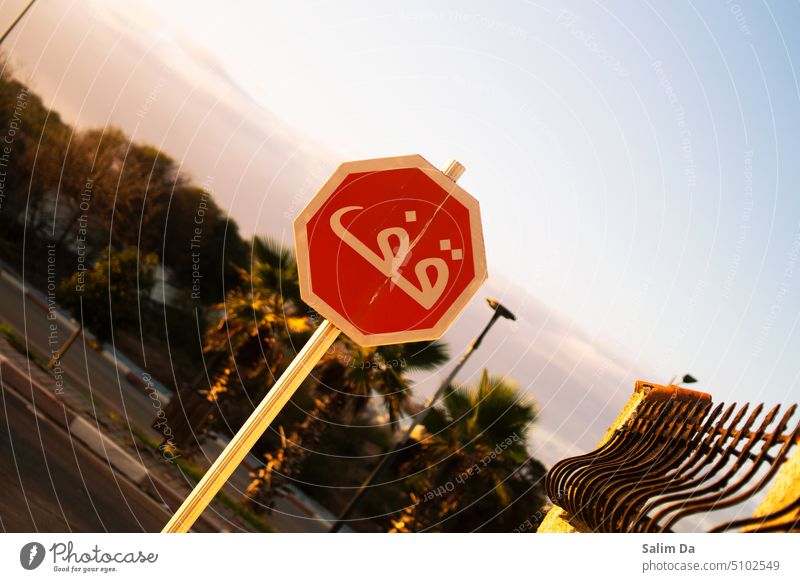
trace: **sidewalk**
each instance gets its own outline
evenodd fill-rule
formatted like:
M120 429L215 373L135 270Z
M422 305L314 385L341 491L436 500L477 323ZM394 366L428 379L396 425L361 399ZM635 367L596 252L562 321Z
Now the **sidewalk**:
M0 334L0 377L3 389L12 389L31 402L35 409L60 425L74 438L82 443L117 472L170 511L175 511L195 483L182 470L138 438L133 432L122 427L110 414L95 404L92 399L65 382L62 389L57 386L54 377L15 349L4 335ZM255 531L251 525L218 502L213 502L192 529L199 532Z
M45 313L49 312L51 308L58 325L70 333L78 329L79 325L66 311L57 304L48 305L47 300L40 291L32 287L24 285L19 276L0 260L0 276L14 287L30 301ZM96 351L107 361L118 369L121 376L143 390L149 386L142 379L144 371L111 345L107 343L99 343L90 330L82 330L88 344L96 346ZM153 387L164 405L172 395L172 391L167 388L155 379L151 378L149 385Z
M165 506L174 509L191 489L199 475L206 471L228 442L209 436L188 466L181 462L179 467L168 460L152 445L162 437L149 425L160 407L166 406L172 394L110 345L96 343L87 329L77 343L85 342L95 349L88 351L91 361L75 362L62 375L64 390L57 396L53 376L13 348L0 333L0 356L5 354L18 370L16 384L8 383L29 400L36 398L36 406L49 416L58 415L60 425L111 465ZM285 532L327 531L331 518L324 509L297 490L278 499L274 512L268 517L260 517ZM262 526L245 509L246 525L241 516L243 510L233 504L241 499L250 481L249 471L263 462L251 455L239 466L223 489L226 498L224 506L216 502L204 514L219 517L215 527L224 531L251 530ZM45 298L38 290L26 285L0 261L0 279L10 284L16 293L22 294L35 309L46 315L52 307L59 327L71 333L78 325L57 305L48 305ZM96 362L99 357L113 372L101 383L89 381L88 371L91 367L92 378L103 377ZM144 402L133 397L129 390L145 396ZM41 390L33 390L28 372ZM25 343L32 352L41 348ZM39 364L48 358L39 357Z

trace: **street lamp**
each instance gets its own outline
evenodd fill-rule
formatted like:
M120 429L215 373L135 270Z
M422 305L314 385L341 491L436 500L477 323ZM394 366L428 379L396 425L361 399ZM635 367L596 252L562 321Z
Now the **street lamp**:
M400 452L408 446L408 441L415 428L423 423L428 414L472 354L479 346L488 332L498 319L503 318L515 321L516 318L513 313L504 306L492 298L487 298L487 302L493 311L493 315L482 331L471 344L431 398L426 403L423 409L413 420L411 424L396 445L385 455L358 489L347 505L334 522L329 533L338 532L367 495L372 484L382 476L392 465Z
M685 374L682 378L682 380L676 385L696 383L698 380L690 374ZM673 385L677 378L677 374L670 379L668 386L669 385Z
M8 28L3 34L0 38L0 43L1 45L14 29L16 26L33 5L35 0L30 0L30 1Z

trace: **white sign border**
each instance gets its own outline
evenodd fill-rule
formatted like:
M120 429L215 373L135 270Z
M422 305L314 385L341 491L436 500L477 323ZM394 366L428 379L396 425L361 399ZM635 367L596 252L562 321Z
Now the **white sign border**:
M480 218L479 202L419 154L410 155L345 162L340 165L295 219L293 224L295 240L295 248L301 294L304 301L358 344L364 347L440 339L476 293L488 276L483 235ZM365 334L312 291L308 239L306 225L349 174L362 173L404 168L418 168L465 207L469 214L474 271L475 277L433 327L428 328L380 334Z

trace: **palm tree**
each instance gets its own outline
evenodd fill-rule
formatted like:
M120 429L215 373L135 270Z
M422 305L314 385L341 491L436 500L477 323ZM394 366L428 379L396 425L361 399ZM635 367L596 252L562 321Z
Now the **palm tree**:
M210 358L212 371L206 397L219 404L218 423L225 423L228 432L238 427L278 378L293 356L297 346L302 345L312 330L317 316L301 301L297 265L292 252L269 238L254 238L250 271L239 270L244 283L243 288L230 291L220 308L224 315L217 326L205 335L205 352ZM314 372L314 404L303 421L285 431L279 415L277 425L281 440L276 449L265 454L266 466L255 471L246 498L257 507L270 506L275 488L299 472L309 450L316 446L325 430L333 422L352 420L364 411L371 398L377 396L388 413L389 425L394 431L410 400L411 383L406 376L412 372L430 370L448 361L447 351L441 342L424 342L363 349L343 336Z
M303 343L312 330L313 325L300 298L296 264L292 254L270 239L254 238L252 245L252 258L250 272L236 267L243 281L243 286L228 291L224 302L214 307L223 314L218 324L206 332L204 340L204 352L207 357L206 370L209 379L208 388L199 391L218 405L217 425L224 424L227 431L235 431L249 415L255 403L259 402L272 386L293 356L292 346Z
M299 308L304 306L300 297L298 267L293 252L276 241L268 237L254 237L252 247L252 254L250 278L251 288L267 295L277 295L283 303L290 303L295 307Z
M400 469L412 475L407 481L411 503L392 523L391 531L511 531L520 526L532 515L540 515L546 499L543 486L544 466L531 457L527 449L527 436L537 416L536 404L522 396L517 387L503 378L492 377L484 370L480 382L473 388L448 388L442 402L426 419L426 434L420 438L417 449Z
M409 411L411 383L407 376L410 372L430 370L446 362L448 357L444 344L437 342L424 342L367 348L355 345L348 338L342 338L333 354L329 355L317 369L314 405L306 414L304 420L296 425L288 436L284 436L284 429L280 425L281 444L279 448L264 455L265 466L251 473L252 480L244 499L257 511L271 508L276 494L280 494L301 472L309 453L316 449L327 429L335 424L344 424L358 418L372 398L378 397L387 414L389 429L394 432L398 430L400 415Z

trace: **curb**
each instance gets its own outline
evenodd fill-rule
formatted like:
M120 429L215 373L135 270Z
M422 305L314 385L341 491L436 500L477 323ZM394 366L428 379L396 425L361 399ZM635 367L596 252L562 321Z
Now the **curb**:
M68 431L71 436L76 438L105 460L119 472L141 487L151 476L147 468L120 447L107 436L101 432L99 428L80 416L76 416L68 426Z
M49 390L32 378L0 353L0 381L3 386L8 385L24 395L28 390L35 410L44 414L53 420L71 435L81 442L96 454L111 464L114 468L136 484L141 485L149 476L149 471L132 456L120 447L87 420L73 412Z
M81 327L76 321L56 303L49 305L46 298L37 289L27 286L17 278L13 272L4 267L0 261L0 276L23 294L24 298L36 306L49 317L52 312L56 321L72 332ZM107 343L100 344L95 336L87 329L83 328L81 332L86 338L93 349L110 364L116 367L120 375L147 394L148 384L140 376L146 372L126 358L111 345ZM173 392L152 378L151 383L163 405L168 404Z
M75 417L74 413L60 400L14 364L0 353L0 385L4 386L8 384L24 395L28 393L35 410L43 413L59 424L62 428L66 429Z
M24 295L25 299L29 300L47 314L51 314L51 309L46 300L39 292L30 287L22 284L10 271L3 269L0 265L0 276L17 289ZM70 318L58 305L54 303L52 313L54 313L55 319L60 324L73 331L78 327L77 323Z
M117 471L146 493L158 504L166 505L171 514L183 501L183 496L172 489L159 477L151 472L134 457L101 432L98 427L74 412L54 394L22 370L4 355L0 353L0 388L10 387L30 400L36 413L42 413L61 427L70 435L87 447L90 451L103 461L108 463ZM204 529L211 532L222 532L229 531L228 525L211 516L201 515L198 519L193 530Z

